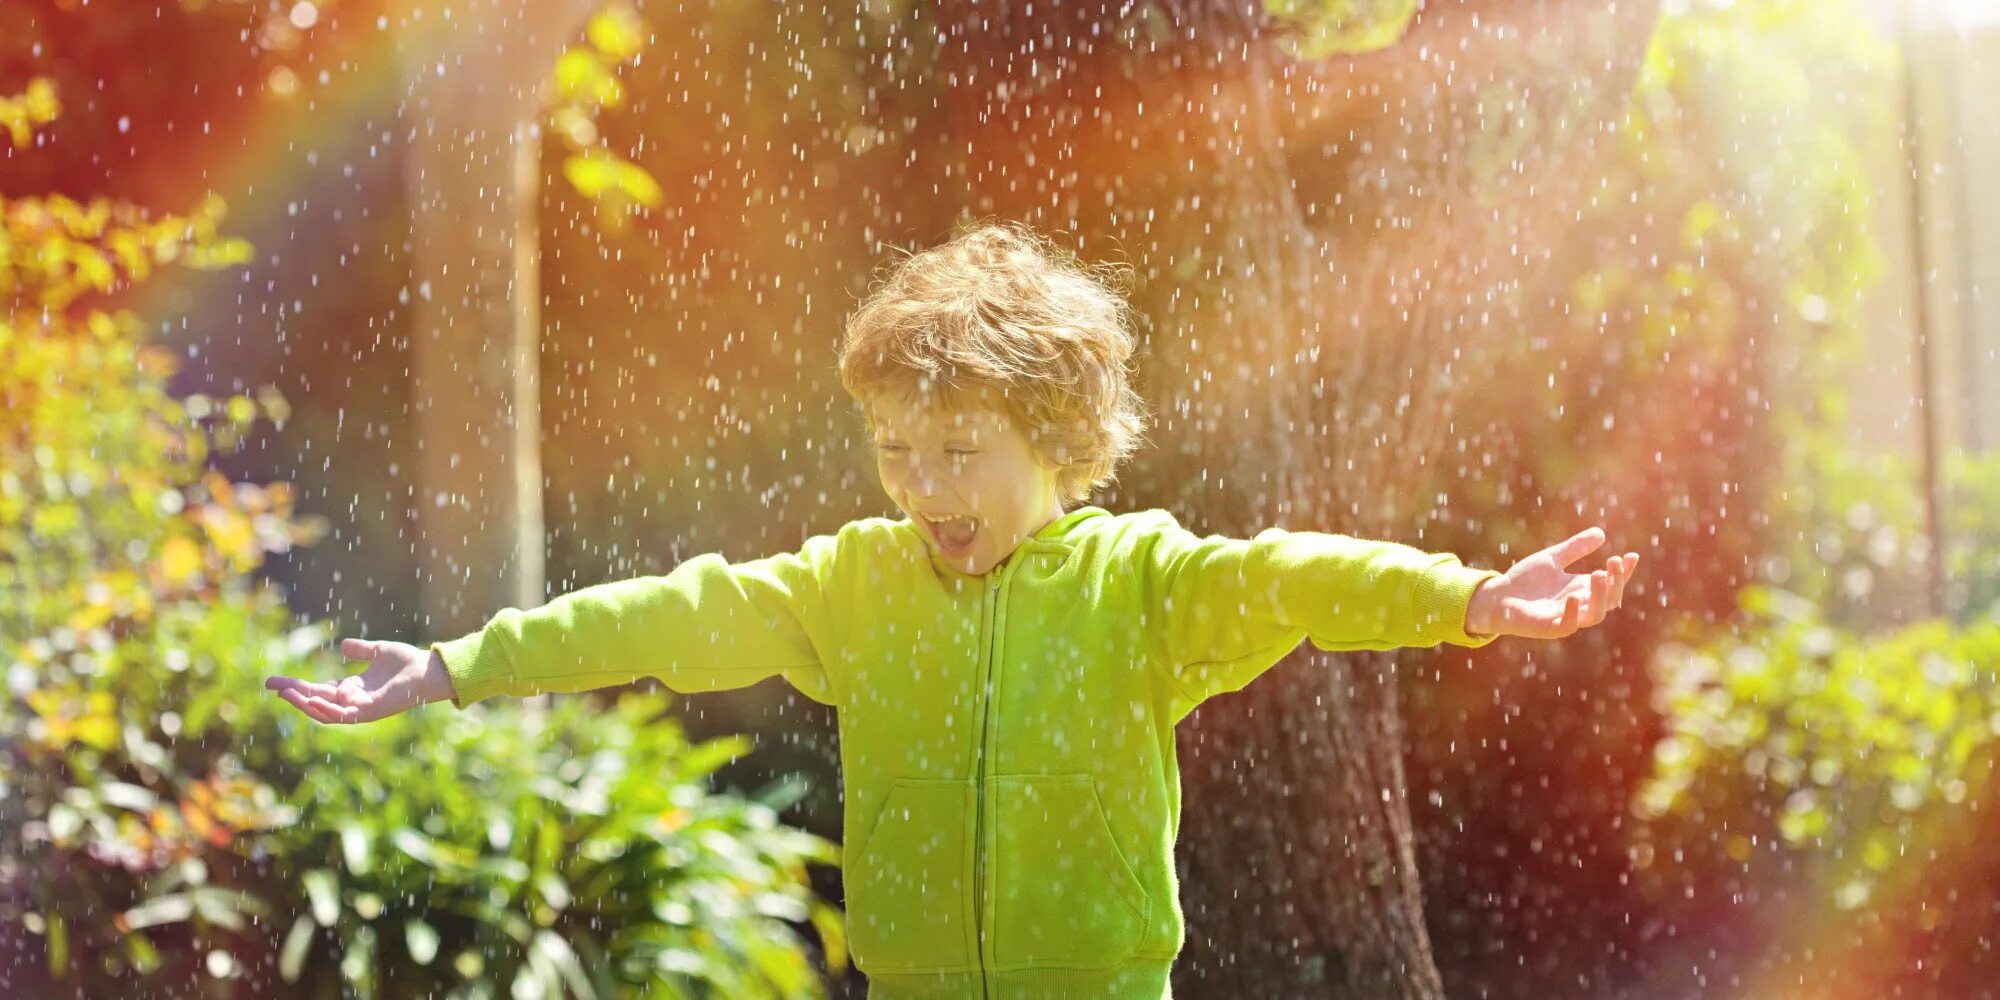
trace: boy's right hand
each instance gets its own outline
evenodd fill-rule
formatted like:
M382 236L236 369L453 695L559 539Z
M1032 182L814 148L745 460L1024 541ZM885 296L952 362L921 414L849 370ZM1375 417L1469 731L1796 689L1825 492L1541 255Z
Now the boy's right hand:
M455 695L443 661L434 651L401 642L349 638L341 640L342 655L369 663L368 669L332 685L281 676L268 677L265 686L321 723L361 723L375 721L430 702L449 700Z

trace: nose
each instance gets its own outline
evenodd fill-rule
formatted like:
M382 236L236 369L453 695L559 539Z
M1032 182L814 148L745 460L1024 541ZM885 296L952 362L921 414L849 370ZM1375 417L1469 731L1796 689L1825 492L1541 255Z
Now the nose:
M935 495L939 489L940 477L934 464L925 462L920 458L914 458L911 464L909 485L913 493L920 497L927 498Z

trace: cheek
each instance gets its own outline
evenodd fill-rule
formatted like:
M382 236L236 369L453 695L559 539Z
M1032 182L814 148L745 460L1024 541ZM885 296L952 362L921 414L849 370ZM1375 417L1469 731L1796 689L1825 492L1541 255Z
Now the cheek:
M991 467L983 468L977 478L977 489L983 501L997 510L1018 508L1024 505L1024 498L1032 492L1033 482L1024 469L1011 465L1001 467Z
M878 458L876 463L879 481L886 492L893 494L900 494L902 482L902 470L897 462L884 458Z

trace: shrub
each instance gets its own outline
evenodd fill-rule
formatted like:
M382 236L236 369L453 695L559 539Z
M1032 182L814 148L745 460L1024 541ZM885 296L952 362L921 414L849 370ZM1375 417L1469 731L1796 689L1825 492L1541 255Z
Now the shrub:
M317 540L325 524L295 515L288 485L232 482L206 466L211 452L236 446L260 419L285 420L285 401L270 390L221 399L169 396L173 356L145 341L135 317L108 304L165 264L223 268L247 259L248 246L218 234L223 205L213 198L189 214L154 217L126 204L0 197L0 655L9 697L0 701L0 954L0 993L234 995L259 982L311 982L317 994L596 995L649 990L662 996L805 997L823 993L802 925L816 927L831 965L845 964L838 911L808 891L805 865L837 862L836 847L775 820L795 791L781 784L749 800L707 793L704 778L745 746L735 738L690 745L657 692L628 696L607 712L570 699L539 715L507 703L458 712L436 706L363 728L319 727L260 689L265 675L334 676L347 671L321 625L296 623L275 588L254 577L266 555ZM18 144L61 110L46 81L0 106L0 119Z

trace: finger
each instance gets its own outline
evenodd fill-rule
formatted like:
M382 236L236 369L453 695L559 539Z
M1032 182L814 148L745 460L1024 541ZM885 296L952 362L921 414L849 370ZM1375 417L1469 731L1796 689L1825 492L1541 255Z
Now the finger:
M334 685L281 676L274 676L266 679L265 685L266 689L280 692L295 691L307 696L330 697L336 693Z
M1566 568L1580 558L1601 546L1605 540L1605 534L1601 528L1594 526L1573 536L1555 548L1555 559L1560 567Z
M285 690L279 692L280 696L310 718L318 722L325 723L331 721L317 708L314 700L296 690Z
M366 691L344 683L332 688L330 692L314 695L309 693L308 697L316 697L338 708L356 708L365 706L369 697Z
M378 651L378 644L374 641L357 638L344 638L341 643L341 651L343 655L351 659L369 661L373 659Z
M309 712L322 721L335 724L348 724L358 721L359 711L354 708L333 703L321 698L307 697L306 702Z
M1565 606L1561 621L1560 636L1567 636L1573 634L1580 626L1581 611L1579 595L1571 594L1565 600Z
M1592 573L1592 592L1589 610L1591 626L1603 622L1609 609L1612 592L1612 574L1604 569Z

